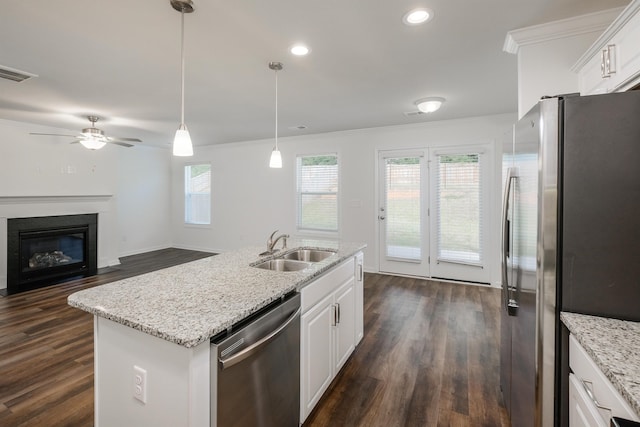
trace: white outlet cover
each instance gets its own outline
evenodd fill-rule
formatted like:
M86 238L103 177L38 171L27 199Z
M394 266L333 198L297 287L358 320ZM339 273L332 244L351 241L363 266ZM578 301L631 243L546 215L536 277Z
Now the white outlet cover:
M145 404L147 403L147 371L139 366L134 365L133 370L133 397Z

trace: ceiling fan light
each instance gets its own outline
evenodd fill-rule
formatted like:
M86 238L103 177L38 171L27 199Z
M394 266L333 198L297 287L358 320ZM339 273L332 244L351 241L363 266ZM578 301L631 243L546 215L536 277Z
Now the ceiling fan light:
M271 154L269 165L270 168L282 168L282 161L281 152L275 146Z
M424 113L431 113L437 111L441 107L445 100L444 98L436 97L430 97L428 98L421 99L415 102L416 107L417 106L418 110Z
M84 139L80 140L80 143L86 148L92 150L96 150L100 149L106 145L106 142L102 140L93 138L86 138L88 139Z
M190 136L186 125L181 124L176 132L173 143L173 156L193 156L193 148Z

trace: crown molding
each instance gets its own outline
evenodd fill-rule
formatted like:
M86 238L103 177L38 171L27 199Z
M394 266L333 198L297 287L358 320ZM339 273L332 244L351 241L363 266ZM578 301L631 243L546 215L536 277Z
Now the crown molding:
M546 23L514 30L507 33L503 47L503 51L513 54L517 54L520 47L528 45L540 43L595 32L602 32L620 15L624 8L615 8Z

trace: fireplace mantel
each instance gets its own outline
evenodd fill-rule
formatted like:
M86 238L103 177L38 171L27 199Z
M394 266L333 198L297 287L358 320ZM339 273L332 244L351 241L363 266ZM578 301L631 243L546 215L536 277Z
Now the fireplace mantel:
M7 286L7 221L11 218L24 218L31 217L98 213L99 218L98 225L98 268L110 266L119 264L118 253L117 210L117 197L113 194L96 192L88 194L58 194L0 195L0 291Z
M87 195L36 195L4 196L0 196L0 204L17 204L40 203L66 203L72 201L84 202L97 201L107 201L114 196L110 194L91 194Z

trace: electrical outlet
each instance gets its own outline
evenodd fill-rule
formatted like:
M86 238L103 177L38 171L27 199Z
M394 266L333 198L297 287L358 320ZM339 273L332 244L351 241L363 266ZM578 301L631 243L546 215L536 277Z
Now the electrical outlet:
M133 396L138 400L146 404L147 400L147 371L139 366L134 365L133 370Z

